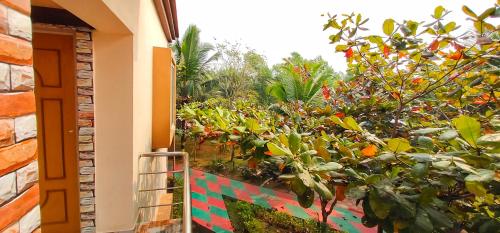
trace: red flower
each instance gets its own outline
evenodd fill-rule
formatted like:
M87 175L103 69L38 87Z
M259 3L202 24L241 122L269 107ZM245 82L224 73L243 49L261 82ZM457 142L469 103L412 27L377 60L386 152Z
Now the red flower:
M450 59L454 60L458 60L462 58L462 53L461 51L457 51L454 53L452 53L447 56Z
M417 84L419 84L423 82L423 78L421 77L416 77L418 78L414 78L412 81L412 83L416 85Z
M352 48L350 48L346 50L345 53L345 57L347 58L351 58L353 56L353 52Z
M341 112L339 112L334 115L340 118L344 118L345 116L345 114Z
M429 46L430 51L432 51L432 52L437 50L439 48L439 44L440 44L439 40L434 40Z
M322 93L325 100L329 100L331 97L330 90L328 86L324 85L323 85L322 89Z
M271 153L273 152L268 151L265 151L264 154L270 156L274 155Z
M473 103L475 104L482 105L486 104L491 101L495 101L496 100L489 95L490 94L485 93L483 94L479 97L475 98Z
M385 58L388 58L390 52L390 48L386 45L384 45L383 52Z

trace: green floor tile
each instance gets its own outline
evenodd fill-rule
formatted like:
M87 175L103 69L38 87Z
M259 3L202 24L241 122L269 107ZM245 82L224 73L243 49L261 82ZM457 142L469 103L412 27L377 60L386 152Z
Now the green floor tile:
M233 190L231 190L233 189L224 185L219 186L221 187L221 190L222 194L235 198L237 198Z
M208 182L209 181L216 183L218 182L217 177L214 175L209 173L205 173L205 178Z
M215 198L221 200L222 200L222 195L218 193L210 191L207 191L207 196L210 197Z
M229 219L229 217L227 211L227 210L219 208L220 207L214 206L210 206L209 208L211 213L212 213L219 216L220 217L224 218Z
M224 229L217 226L213 226L213 229L212 230L216 233L231 233L233 232Z
M192 216L196 217L197 218L201 219L207 222L209 222L211 221L210 214L202 210L195 207L192 207Z
M232 186L232 188L234 188L244 190L244 184L241 182L235 180L231 180L230 182Z
M286 205L285 203L286 208L290 210L293 214L295 216L304 219L310 219L311 217L305 212L303 208L293 205L287 203Z
M361 223L361 219L357 217L356 217L348 210L344 208L337 207L334 211L337 211L343 215L347 220L359 223Z
M206 196L202 194L200 194L196 192L191 192L191 196L192 198L206 203L207 201L207 196Z
M208 186L207 185L206 180L200 179L201 178L196 178L195 181L196 185L203 188L208 190Z
M334 217L330 217L330 219L334 222L340 227L342 231L350 233L361 233L355 227L346 220L344 220L340 218Z
M252 199L254 204L267 208L271 208L271 207L267 200L262 197L263 196L258 195L256 196L251 196Z
M276 196L276 194L273 190L266 188L260 187L260 191L265 194L268 194L270 196Z

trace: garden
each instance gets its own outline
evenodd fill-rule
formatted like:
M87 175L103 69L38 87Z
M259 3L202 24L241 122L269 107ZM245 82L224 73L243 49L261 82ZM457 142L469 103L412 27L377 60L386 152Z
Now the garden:
M173 46L178 64L177 79L177 123L178 147L190 153L193 168L276 190L293 193L300 206L306 210L318 203L317 219L304 220L245 202L225 197L224 201L235 232L338 232L326 223L338 203L350 201L362 211L361 224L380 232L500 232L500 116L498 108L500 95L498 78L500 61L499 26L492 24L500 14L499 2L483 12L464 6L462 10L470 25L459 25L446 17L451 12L441 6L436 7L430 18L399 21L388 19L383 22L381 34L374 34L364 26L369 19L361 14L325 14L324 30L329 32L332 50L344 55L348 67L346 71L336 71L321 57L308 59L295 52L278 64L269 67L264 56L237 43L225 42L214 46L200 41L200 29L190 25L182 39Z

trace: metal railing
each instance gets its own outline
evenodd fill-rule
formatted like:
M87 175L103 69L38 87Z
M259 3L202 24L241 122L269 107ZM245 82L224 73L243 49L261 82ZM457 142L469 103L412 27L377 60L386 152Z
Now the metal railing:
M164 204L153 204L139 205L139 213L145 209L169 206L173 207L177 205L183 205L182 226L182 233L192 233L191 212L191 195L190 188L189 165L189 156L187 152L152 152L140 155L138 160L139 166L139 173L138 171L139 178L138 182L139 182L138 188L139 195L146 192L161 191L163 190L167 192L183 188L183 201L179 202L175 202ZM176 183L170 188L166 181L165 187L147 187L145 188L141 187L141 181L145 175L167 175L171 174L175 177L178 173L183 173L183 182L181 186ZM140 171L141 160L146 158L154 159L165 158L165 163L164 170L156 171ZM177 168L178 157L182 158L182 169ZM172 170L169 170L169 164L172 164ZM139 226L146 222L138 222ZM169 162L173 160L173 164Z

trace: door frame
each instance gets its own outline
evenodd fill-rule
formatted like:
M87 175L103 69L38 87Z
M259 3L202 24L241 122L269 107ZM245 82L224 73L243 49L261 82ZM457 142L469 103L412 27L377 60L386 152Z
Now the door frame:
M77 161L75 169L78 173L77 177L78 185L80 187L80 175L78 162L79 160L79 151L78 146L79 142L78 125L78 105L77 82L77 72L76 65L77 67L76 40L76 30L69 28L63 28L56 25L49 25L33 23L32 26L32 34L34 38L36 34L60 35L70 36L72 37L73 45L73 51L74 63L73 61L74 66L72 78L74 79L73 85L74 101L74 105L75 107L73 113L75 117L75 125L76 133L74 134L75 140L75 144L74 149L76 157L77 155L76 161ZM77 210L71 210L77 212L80 217L81 212L79 207ZM80 190L79 188L77 194L77 199L80 200ZM45 168L40 167L40 163L38 163L38 167L39 171ZM79 224L81 229L81 218L78 218ZM35 73L35 65L33 62L33 69ZM40 200L40 209L42 204L41 202L45 200ZM40 181L39 184L41 188L43 185ZM41 109L37 108L36 110L38 113ZM37 88L36 81L35 82L35 89ZM41 140L38 136L36 140ZM41 223L41 228L43 231L43 226ZM64 166L70 166L65 163ZM33 54L35 49L33 46ZM36 75L33 76L36 78ZM42 188L39 189L42 190Z

